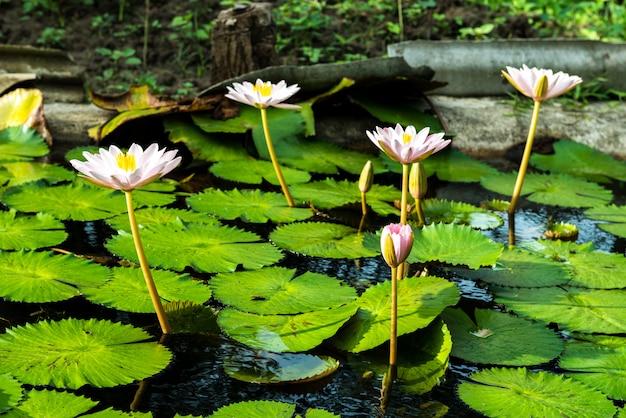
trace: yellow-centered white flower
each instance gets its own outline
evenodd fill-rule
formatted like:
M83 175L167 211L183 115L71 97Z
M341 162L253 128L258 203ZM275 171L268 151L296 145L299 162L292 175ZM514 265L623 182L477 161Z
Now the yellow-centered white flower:
M519 91L526 96L531 98L536 101L542 101L559 96L571 90L583 81L579 76L571 75L560 71L554 74L552 69L539 69L535 67L531 68L524 64L522 68L518 69L508 66L506 71L502 70L502 75Z
M160 149L156 142L144 150L138 144L132 144L126 153L122 152L119 148L113 145L109 149L101 148L97 154L82 152L86 162L74 159L69 162L85 179L95 184L108 188L125 191L131 191L149 183L171 172L181 162L181 157L176 157L177 150L168 151L164 148Z
M272 84L269 80L267 82L257 79L254 85L246 80L242 83L234 82L233 87L227 86L228 93L224 96L235 101L259 108L273 107L287 109L299 109L300 106L284 103L283 102L288 99L301 89L297 84L289 86L282 80L276 84Z

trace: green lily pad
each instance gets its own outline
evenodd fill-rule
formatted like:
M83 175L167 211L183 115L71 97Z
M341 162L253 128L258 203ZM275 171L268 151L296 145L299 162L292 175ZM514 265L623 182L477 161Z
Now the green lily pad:
M154 313L154 307L147 289L144 277L140 268L113 268L111 280L98 288L83 289L84 297L94 303L101 304L107 307L130 312L147 313ZM152 270L151 272L160 297L163 303L178 300L187 300L201 304L207 302L211 296L211 290L199 280L193 280L189 275L180 275L169 271L159 270Z
M170 179L161 179L140 187L132 192L134 208L143 207L164 206L173 203L176 199L176 194L172 193L176 188L176 183ZM120 191L116 191L117 194L124 195L124 193ZM93 187L99 187L94 185L93 185Z
M49 149L44 139L37 131L29 128L25 129L21 126L13 126L0 130L0 161L23 161L48 154Z
M124 411L116 410L111 407L103 410L88 414L81 415L81 417L98 418L153 418L152 412L142 413L144 412L132 411L128 412ZM179 417L178 413L175 418Z
M626 238L626 205L623 206L609 205L607 206L603 206L587 209L584 213L584 215L593 220L608 222L607 223L601 222L597 224L600 229L621 237Z
M178 117L168 116L163 121L165 131L169 133L169 140L175 143L181 142L184 143L196 159L212 162L242 160L251 160L252 158L245 150L240 140L231 137L222 133L209 133L202 130L195 125L189 120Z
M351 287L336 279L320 273L306 272L294 277L296 269L289 269L282 267L268 267L260 270L217 274L209 283L216 299L225 304L242 311L264 315L269 314L294 314L314 311L335 307L349 303L356 299L356 291Z
M328 376L336 371L340 364L337 360L331 357L300 353L274 353L241 348L224 357L224 371L232 378L245 382L259 384L283 384L308 383Z
M596 249L592 242L578 244L570 241L552 240L541 239L536 241L532 241L520 242L519 247L537 253L542 254L551 259L562 262L567 262L572 254L578 254L594 252L597 250Z
M76 177L75 173L57 165L26 161L6 163L0 165L0 185L7 187L12 187L21 185L27 183L42 180L49 184L54 184L63 181L71 181Z
M0 296L6 300L33 303L54 302L68 299L78 296L86 289L103 285L110 277L110 272L108 268L71 255L55 255L51 252L21 252L0 252Z
M77 389L87 384L96 387L110 387L129 383L149 377L163 370L170 362L172 355L164 346L155 342L145 342L151 336L138 328L104 320L88 319L90 320L66 319L57 322L45 321L7 329L5 334L0 336L0 373L10 373L23 383L34 385L47 385L59 388Z
M430 156L423 163L428 176L435 174L441 180L451 182L479 182L481 178L490 175L495 174L499 171L491 166L474 159L459 151L448 146L447 148Z
M239 265L246 269L256 269L279 262L282 257L282 252L269 243L265 242L256 234L232 227L223 226L216 224L186 223L177 221L166 224L155 224L145 226L140 233L147 259L151 266L181 271L190 266L199 272L211 272L215 273L235 271ZM131 234L121 230L119 234L113 237L105 244L109 251L132 261L138 263L136 251Z
M455 305L459 299L459 290L455 285L444 279L433 276L407 278L398 282L398 290L397 313L398 317L397 330L397 335L400 336L428 326L446 307ZM356 316L350 320L333 341L335 345L341 349L355 353L371 349L389 341L391 306L391 281L385 281L367 289L353 304L359 308Z
M560 328L572 331L613 334L626 332L626 290L597 290L569 287L531 288L502 288L493 286L492 289L496 295L495 302L504 304L507 308L521 315L548 323L553 322L558 324Z
M450 329L454 342L451 355L473 363L505 365L510 366L528 366L546 363L559 356L564 347L564 343L556 333L549 329L543 324L516 317L510 314L486 309L474 309L474 321L461 309L447 308L443 314L443 318Z
M463 277L475 280L479 279L488 283L503 286L526 287L538 287L557 286L567 283L570 279L569 272L565 265L541 255L517 249L505 249L493 268L482 268L475 271L455 269L456 273Z
M307 351L318 346L325 340L333 336L342 325L355 314L357 306L350 304L330 309L326 309L294 315L260 315L247 313L231 308L226 308L220 312L218 322L224 332L235 340L254 348L275 352L298 352Z
M573 271L572 279L569 285L574 286L580 286L598 289L619 289L626 288L626 258L621 254L610 254L598 252L586 252L588 253L570 254L568 268Z
M221 332L217 323L217 315L211 307L206 306L186 300L185 301L177 300L168 303L163 306L168 318L173 333L179 334L183 333L200 334L209 334L216 335Z
M426 199L422 201L422 206L426 219L426 223L453 223L471 226L473 228L483 230L496 228L502 225L503 221L499 216L491 212L466 203L449 201L444 199ZM411 219L416 218L412 212Z
M469 376L471 380L462 382L458 387L458 395L466 404L489 417L497 418L502 417L537 417L552 418L565 417L588 418L613 417L617 408L601 392L594 390L579 382L563 376L547 372L533 372L524 368L507 369L503 368L493 368L474 373Z
M51 390L37 390L33 389L26 392L24 401L16 407L2 416L7 418L38 417L73 418L82 414L88 411L98 404L97 402L86 397L67 392L62 392Z
M188 205L195 211L208 213L223 219L231 220L239 218L245 222L264 223L270 220L275 223L283 223L307 219L313 216L313 211L309 208L288 207L284 195L273 192L264 192L260 190L242 190L236 189L225 191L214 189L208 189L187 198Z
M613 195L611 191L595 183L589 182L582 179L562 174L545 174L527 173L525 179L521 194L526 195L529 201L549 205L578 208L605 205L611 202ZM513 191L517 173L502 173L483 177L480 184L487 189L505 195L511 195Z
M0 377L0 386L2 389L0 393L0 413L5 412L13 408L20 402L23 397L22 391L21 384L10 375L8 374L2 374Z
M316 222L304 222L285 225L277 228L270 234L270 240L279 247L291 251L307 255L331 258L352 258L371 257L380 253L365 248L362 244L365 234L360 233L355 229L346 225Z
M626 339L622 337L611 336L609 345L587 341L569 341L559 361L559 367L572 372L568 376L604 393L611 398L621 400L626 399Z
M338 181L330 178L324 180L303 184L294 185L290 190L296 200L304 202L312 202L313 206L320 209L329 209L349 204L351 203L360 205L361 199L361 193L358 186L358 183L345 180ZM393 215L398 215L399 211L393 206L394 200L399 200L401 197L401 192L393 186L382 186L374 184L366 196L367 203L373 211L382 216Z
M531 155L530 164L544 171L548 171L552 173L562 173L581 178L591 181L603 183L610 182L611 179L616 179L622 181L626 181L626 163L617 160L609 155L600 152L586 145L568 140L563 140L553 143L554 154L544 155L535 153Z
M126 205L124 196L110 189L90 187L84 184L75 183L51 186L45 186L32 183L24 186L7 189L2 196L3 202L10 207L23 212L31 213L46 212L58 219L65 220L70 219L84 221L96 220L108 218L126 211Z
M140 229L144 228L150 225L161 224L166 224L172 222L182 221L184 223L202 223L216 225L221 225L217 219L207 215L187 210L157 207L145 208L136 210L135 214L138 225ZM121 230L130 231L128 214L124 213L108 219L107 218L106 223L116 230Z
M211 166L210 171L214 175L223 179L241 183L260 185L264 180L274 185L280 185L271 161L253 160L251 161L225 161L219 162ZM281 171L287 184L307 183L310 179L310 173L297 169L286 167L281 165Z
M236 417L259 418L293 418L295 413L296 405L281 402L264 400L256 400L231 404L220 408L209 417L214 418L229 418ZM330 412L313 408L309 408L302 417L305 418L336 418L340 416Z
M47 214L39 213L34 216L16 216L16 210L12 210L0 212L0 249L5 250L35 249L57 245L63 242L67 237L64 224Z

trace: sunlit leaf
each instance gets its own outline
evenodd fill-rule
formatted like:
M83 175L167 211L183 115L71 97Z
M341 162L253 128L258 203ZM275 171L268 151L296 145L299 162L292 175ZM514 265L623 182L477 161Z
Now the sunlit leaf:
M0 119L0 131L10 127L21 127L31 129L37 131L41 137L49 144L51 144L52 138L46 126L43 113L43 95L41 91L36 89L30 89L18 88L0 97L0 115L3 115ZM0 155L4 157L4 151Z
M83 290L84 296L94 303L101 304L107 307L130 312L149 313L154 312L154 306L149 295L141 268L113 268L110 281L97 288L87 288ZM201 304L207 302L211 296L211 289L198 280L193 280L190 276L177 274L170 271L154 269L151 273L163 304L176 300L187 300Z
M526 320L506 313L485 309L477 309L473 311L474 321L461 309L457 308L445 310L442 317L450 329L454 342L451 355L472 363L492 364L512 366L528 366L546 363L559 356L564 347L564 343L555 332L547 328L546 324Z
M295 405L275 401L259 400L254 401L240 402L222 407L210 416L212 418L229 418L236 417L257 418L293 418L295 411ZM305 418L336 418L340 416L324 410L309 408L302 417ZM300 415L295 416L300 418Z
M398 282L397 335L403 335L428 326L446 307L455 305L459 299L459 290L455 285L444 279L434 276L406 278ZM353 304L359 308L356 316L350 320L333 341L336 346L346 351L359 352L371 349L380 345L389 340L391 309L391 281L385 281L367 289Z
M103 320L90 319L86 320L66 319L55 322L45 321L7 329L5 334L0 336L0 372L13 374L21 382L33 385L47 385L59 388L77 389L87 384L96 387L109 387L126 384L152 376L165 368L170 362L172 355L164 346L155 342L144 342L150 339L150 335L140 329L130 326Z
M172 222L181 221L185 223L203 223L217 225L221 225L219 221L215 218L204 214L188 210L156 207L135 210L135 215L139 228L144 228L150 225L159 224L166 224ZM124 230L130 232L128 213L124 213L108 219L105 222L116 230Z
M186 224L178 221L165 224L157 224L149 225L141 230L141 237L148 261L152 266L179 271L183 271L187 267L191 267L200 272L227 272L236 270L238 266L248 269L256 269L278 262L282 257L281 252L271 244L262 241L258 235L237 228L211 224L192 223ZM134 262L138 262L136 251L131 234L123 231L118 235L114 236L105 246L112 252Z
M48 154L49 148L39 133L32 129L16 126L14 127L8 127L0 130L0 161L6 162L15 161L23 161Z
M141 207L164 206L173 203L176 199L176 194L172 192L176 189L176 185L172 180L169 179L165 180L158 180L143 186L140 188L133 191L133 199L134 207ZM116 193L123 195L123 192L119 191Z
M468 156L457 150L450 147L447 148L430 156L429 158L423 161L424 167L428 176L435 173L440 180L454 182L479 182L482 177L499 172L495 168Z
M79 396L73 393L50 390L41 390L31 389L25 393L25 399L16 407L3 416L8 418L39 417L72 418L79 416L96 406L98 402L83 396Z
M274 185L280 185L271 161L251 160L253 161L227 161L217 163L211 166L210 171L216 176L224 179L241 183L254 184L261 184L264 180ZM310 174L307 172L287 167L281 166L281 170L287 184L305 183L310 180Z
M280 247L293 252L314 256L333 258L353 258L370 257L378 255L379 253L366 248L362 244L365 235L354 228L345 225L316 222L305 222L284 225L277 228L270 234L270 240Z
M626 258L621 254L610 254L598 252L586 252L588 253L570 254L568 268L573 271L572 279L569 284L572 286L581 286L599 289L619 289L626 288Z
M342 325L357 311L357 307L353 304L294 315L260 315L247 313L231 308L225 308L220 313L218 322L224 332L233 339L254 348L275 352L298 352L307 351L318 346L325 340L333 336Z
M601 206L588 209L584 212L585 216L593 220L602 221L597 224L599 228L615 235L626 238L626 205L621 206L611 205Z
M9 187L18 186L30 182L42 180L49 184L54 184L63 181L69 181L75 178L75 174L64 168L57 165L26 161L6 163L0 165L0 184Z
M426 199L422 201L425 218L426 216L426 223L451 223L467 225L480 230L496 228L502 225L502 219L497 215L484 209L462 202L455 202L442 199ZM417 217L411 212L412 218Z
M562 417L595 418L601 417L612 418L616 411L616 407L601 392L594 390L579 382L564 376L544 371L538 372L533 372L524 368L494 368L476 372L469 376L470 380L461 382L457 390L459 397L472 408L490 417L498 418L503 417Z
M0 296L7 300L33 303L38 302L51 302L69 299L80 295L83 290L103 285L110 277L110 269L86 260L69 255L55 255L51 252L25 252L0 252Z
M151 412L125 411L117 410L110 406L110 408L87 414L81 415L81 417L98 418L154 418ZM175 418L179 418L179 415L176 415Z
M255 313L263 315L270 314L292 314L315 311L320 309L331 308L355 301L356 295L354 288L345 285L339 280L320 273L306 272L294 277L296 270L282 267L269 267L261 270L245 272L223 273L212 278L209 284L214 293L214 297L224 304L245 312Z
M67 237L64 224L47 214L39 213L34 216L22 215L24 216L16 216L16 211L13 209L0 212L0 249L7 250L35 249L57 245L63 242Z
M0 386L2 389L0 393L0 412L5 412L10 409L15 407L22 398L23 396L22 391L21 384L10 375L8 374L2 374L0 377Z
M226 191L215 189L206 189L201 193L188 197L187 202L192 209L199 212L206 212L216 216L221 219L233 220L239 218L245 222L264 223L270 220L275 223L293 222L313 217L313 211L309 208L288 207L284 195L273 192L266 192L256 189L252 190L246 189L241 190L237 189Z

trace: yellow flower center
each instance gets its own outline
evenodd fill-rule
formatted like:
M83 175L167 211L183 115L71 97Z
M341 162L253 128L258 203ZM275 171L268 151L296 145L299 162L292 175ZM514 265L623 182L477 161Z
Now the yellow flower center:
M264 97L267 97L271 95L272 91L272 83L268 81L269 82L258 82L254 85L253 86L253 91L258 92Z
M117 157L117 163L120 168L128 172L133 171L136 169L136 163L135 156L132 154L119 154Z
M405 144L411 141L412 137L412 135L405 133L404 134L403 132L402 137L404 144Z

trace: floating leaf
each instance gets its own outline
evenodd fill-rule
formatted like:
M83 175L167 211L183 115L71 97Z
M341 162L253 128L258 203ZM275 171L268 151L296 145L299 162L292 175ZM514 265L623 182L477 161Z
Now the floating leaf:
M626 205L623 206L609 205L607 206L603 206L587 209L583 214L592 220L605 221L609 223L598 223L598 227L603 230L626 239Z
M432 276L407 278L398 282L398 314L397 336L403 335L428 326L445 308L456 304L459 299L459 290L455 285L441 278ZM371 349L380 345L389 340L391 305L391 281L385 281L367 289L353 304L359 308L356 316L350 321L346 325L333 341L336 346L346 351L359 352Z
M246 312L261 314L293 314L313 311L340 306L356 300L356 293L353 288L334 278L319 273L307 272L294 277L296 270L282 267L269 267L257 271L226 273L220 274L211 279L209 284L214 293L214 297L224 304Z
M480 230L497 228L502 225L503 221L499 216L493 213L466 203L449 201L444 199L425 199L422 203L427 223L451 223L467 225Z
M164 346L155 342L145 342L151 336L138 328L108 321L92 319L87 320L66 319L56 322L45 321L7 329L5 334L0 336L0 372L10 373L23 383L34 385L48 385L60 388L77 389L87 384L97 387L109 387L129 383L149 377L159 372L169 364L172 355Z
M568 373L568 376L604 393L611 398L621 400L626 399L626 339L619 337L610 337L614 346L617 341L622 345L615 347L608 346L591 342L574 340L568 342L559 361L559 367L576 373Z
M145 413L136 411L132 411L128 412L124 411L116 410L111 407L103 410L88 414L81 415L81 417L98 418L153 418L153 414L149 412ZM175 418L179 417L179 415L175 415Z
M168 224L166 223L181 221L185 223L203 223L215 225L221 225L217 219L203 214L187 210L167 208L156 207L140 209L135 211L136 218L139 228L144 228L150 225L159 224ZM130 231L128 215L125 213L106 220L106 223L116 230L123 230Z
M91 399L68 392L62 392L51 390L37 390L33 389L26 392L24 401L16 407L3 416L8 418L27 417L44 417L67 418L72 418L79 416L96 406L97 402Z
M586 145L570 140L562 140L554 143L554 154L544 155L535 153L531 155L530 164L544 171L549 171L552 173L562 173L592 181L604 183L608 182L612 179L626 181L626 163L617 160L609 155L600 152Z
M200 272L225 272L234 271L239 265L246 269L256 269L278 262L282 257L281 252L272 245L266 242L262 242L260 237L256 234L232 227L221 226L217 224L185 223L179 221L166 224L159 224L147 225L140 233L148 261L152 266L179 271L183 271L187 267L191 267ZM124 257L134 262L138 262L135 248L131 234L121 230L119 235L115 236L105 245L111 252Z
M67 237L64 224L47 214L40 213L34 216L16 216L16 211L13 209L0 212L0 249L5 250L12 250L35 249L57 245L63 242Z
M455 272L463 277L476 280L478 279L488 283L503 286L526 287L540 287L555 286L567 283L570 280L569 271L563 264L548 258L544 256L517 249L505 249L493 268L483 268L473 271L456 269Z
M506 313L485 309L475 309L473 321L463 310L450 308L443 312L443 318L450 329L454 342L451 355L475 363L504 365L511 366L528 366L546 363L559 356L564 347L564 343L555 332L547 328L545 324L529 321Z
M238 417L259 418L266 418L270 417L275 418L293 418L295 411L295 405L274 401L259 400L255 401L240 402L222 407L209 417L216 418L229 418Z
M8 127L0 130L0 161L6 162L11 161L22 161L48 154L49 149L41 135L34 130L16 126L14 127Z
M47 128L43 114L43 95L41 91L36 89L30 89L18 88L0 97L0 114L2 117L0 120L0 131L4 130L11 127L25 128L37 131L49 145L52 141L51 135ZM0 146L0 155L5 156L4 151Z
M613 196L612 192L596 184L574 177L563 174L542 174L530 173L525 176L524 186L522 190L522 195L527 195L528 201L549 205L578 208L604 205L611 202ZM517 173L511 173L505 174L501 173L481 178L481 185L489 190L509 196L513 190Z
M89 301L119 310L142 313L154 313L154 306L146 287L146 283L140 268L113 268L111 281L97 288L84 289L83 293ZM159 270L152 270L152 275L162 301L164 303L176 300L187 300L201 304L207 302L211 296L211 290L199 280L193 280L189 275L180 275L169 271Z
M548 323L554 322L558 324L559 328L574 331L594 333L605 333L609 334L626 332L626 290L594 290L562 286L564 287L540 288L507 288L491 287L496 295L496 302L505 304L507 308L512 310L521 315L526 316Z
M459 151L448 146L447 148L430 156L428 159L423 161L426 172L428 176L436 174L438 179L450 182L479 182L481 178L490 175L495 174L499 171L491 166L474 159Z
M280 185L275 171L271 162L258 160L251 161L226 161L217 163L211 166L210 170L212 174L223 179L248 184L261 184L264 180L274 185ZM310 179L310 174L307 172L287 167L281 166L281 170L287 184L307 183Z
M239 218L245 222L264 223L270 220L275 223L284 223L307 219L313 216L311 208L300 208L287 206L285 198L282 194L271 192L264 192L258 189L250 190L246 189L242 190L236 189L225 191L214 189L206 189L201 193L190 196L187 200L188 205L195 211L209 213L223 219L231 220Z
M162 179L150 183L141 187L141 188L133 190L133 201L134 207L144 207L163 206L171 204L176 200L176 194L172 192L176 189L176 185L171 179ZM118 191L115 192L123 196L124 192Z
M579 382L561 375L545 372L533 372L523 368L511 369L493 368L473 373L470 377L471 381L463 381L458 387L458 396L472 408L481 412L487 416L495 418L504 417L555 417L597 418L601 417L612 418L616 411L616 407L601 392L594 390Z
M295 200L306 202L312 202L313 206L320 209L330 209L352 203L358 203L360 207L361 195L357 182L353 182L346 180L337 181L331 178L323 180L304 184L295 185L290 189L293 195ZM371 208L375 212L382 216L391 215L396 215L400 212L393 206L394 200L399 200L401 196L400 191L392 186L382 186L374 184L367 194L367 203Z
M8 206L23 212L35 213L40 212L46 212L59 219L65 220L69 219L85 221L104 219L126 212L126 205L124 196L110 189L97 188L78 183L72 183L47 187L37 184L29 184L24 186L7 189L2 195L3 201Z
M49 184L54 184L63 181L69 181L75 178L75 174L64 168L57 165L26 161L6 163L0 165L0 184L7 187L12 187L21 185L27 183L42 180Z
M351 304L331 309L327 309L293 315L259 315L242 312L232 308L226 308L220 312L218 322L224 332L233 339L254 348L275 352L298 352L307 351L318 346L325 340L333 336L344 323L353 316L357 309L355 305Z
M316 222L306 222L285 225L277 228L270 234L270 240L281 248L298 253L314 256L333 258L352 258L371 257L380 254L366 248L362 245L364 234L360 233L355 229L344 225Z
M550 240L541 239L537 241L528 241L520 243L519 246L530 251L543 254L549 258L562 262L566 262L572 254L596 252L596 249L592 242L582 244L578 244L568 241Z
M19 403L23 396L22 391L21 384L10 375L8 374L2 374L0 377L0 388L3 388L0 392L0 413L5 412L14 407Z
M589 253L570 254L568 268L573 271L572 280L569 284L572 286L582 286L590 288L603 289L617 289L626 288L626 258L621 254L609 254L598 252L587 252Z
M0 252L0 296L6 300L32 303L53 302L69 299L80 295L82 290L103 285L110 277L110 269L86 260L69 255L55 255L51 252L22 252Z
M173 333L179 334L183 333L200 334L219 334L220 330L217 321L217 316L214 310L210 307L195 303L191 301L182 301L178 300L165 304L164 309L167 315Z
M224 358L224 371L232 378L249 383L262 384L283 384L308 383L328 376L337 370L340 363L332 357L298 353L273 353L265 351L260 351L241 347Z

